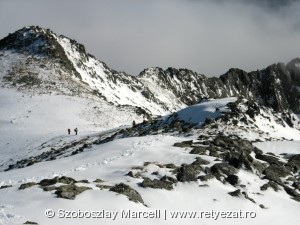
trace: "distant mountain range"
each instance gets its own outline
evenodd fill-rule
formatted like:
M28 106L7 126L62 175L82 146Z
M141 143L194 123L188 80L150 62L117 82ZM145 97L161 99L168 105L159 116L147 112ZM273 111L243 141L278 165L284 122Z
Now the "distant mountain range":
M49 93L71 95L93 95L117 106L131 106L141 113L149 116L154 115L162 115L179 110L187 106L195 104L206 98L242 97L253 100L263 106L269 107L279 112L287 111L300 112L300 58L292 59L288 64L280 63L271 65L262 70L253 71L248 73L242 70L233 68L218 78L206 76L187 69L181 69L169 68L165 70L157 67L144 69L137 77L111 69L105 64L86 52L84 46L71 39L61 35L59 36L50 30L34 26L28 26L17 31L0 40L0 57L2 86L9 87L16 87L22 91L44 94Z

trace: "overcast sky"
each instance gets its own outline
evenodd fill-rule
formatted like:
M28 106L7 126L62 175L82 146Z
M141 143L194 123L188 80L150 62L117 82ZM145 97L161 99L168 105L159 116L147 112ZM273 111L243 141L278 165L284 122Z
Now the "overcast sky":
M145 68L155 66L163 67L188 68L202 74L218 76L224 73L231 67L236 67L249 71L263 68L275 62L287 62L296 57L300 57L300 1L296 0L83 0L0 0L0 39L26 25L38 25L52 30L58 34L62 34L84 44L88 52L94 55L113 69L136 75Z

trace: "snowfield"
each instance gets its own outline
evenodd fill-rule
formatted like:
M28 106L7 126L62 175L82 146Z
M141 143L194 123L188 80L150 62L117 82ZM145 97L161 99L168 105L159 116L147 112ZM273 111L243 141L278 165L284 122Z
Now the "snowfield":
M5 188L0 189L0 224L22 224L27 221L31 221L41 224L141 224L245 224L264 224L272 220L272 224L279 225L284 223L297 224L300 205L282 190L277 192L269 189L263 192L259 188L267 182L247 170L241 170L237 173L242 188L255 203L243 197L232 197L228 193L238 189L228 183L224 184L215 179L204 181L199 180L192 182L179 182L173 185L173 190L146 188L139 186L145 177L152 179L161 178L165 176L176 178L171 169L164 166L171 163L178 167L183 164L190 164L196 159L197 155L189 153L190 148L179 148L172 145L177 142L187 141L198 137L196 131L191 137L172 133L123 138L98 145L94 144L79 154L66 157L59 157L55 160L45 161L19 169L14 169L0 173L0 186ZM26 96L12 90L3 89L1 93L1 107L1 135L2 163L15 159L37 154L48 149L40 150L36 149L45 141L53 146L68 142L92 139L111 126L103 123L109 121L86 113L84 105L89 103L68 97L56 96ZM74 200L57 198L54 191L44 191L38 184L24 190L19 190L20 185L30 182L39 182L44 179L51 179L57 176L68 176L80 182L75 185L92 188L76 196ZM206 117L218 117L220 112L227 112L226 103L235 101L235 97L218 100L213 100L201 103L178 112L179 117L194 123L203 123ZM276 141L271 142L259 142L254 144L265 152L299 154L299 141ZM124 195L109 191L105 186L113 186L120 183L128 185L139 193L142 197L144 204L131 201ZM65 129L69 127L79 126L79 135L67 135ZM216 163L215 157L202 155L201 158L208 161L210 167ZM128 176L129 171L141 175L136 177ZM98 186L97 179L101 179L104 186ZM75 218L81 216L98 218ZM224 218L227 211L229 218ZM114 120L111 125L118 122Z
M236 189L230 185L223 185L218 181L178 183L172 191L145 188L141 188L136 184L137 180L126 175L134 167L143 166L144 162L153 162L145 168L142 175L152 178L152 173L158 170L159 176L172 175L155 164L173 163L177 165L184 163L191 163L196 157L171 145L182 138L159 135L124 139L101 145L79 155L54 161L41 163L20 170L13 170L1 174L2 185L7 184L12 184L13 188L1 189L1 213L0 220L2 224L21 224L28 220L37 222L41 224L96 224L100 223L119 224L137 224L141 223L152 224L180 224L184 223L193 224L205 223L210 224L265 224L272 218L274 224L281 224L287 221L291 224L297 224L299 203L290 199L287 194L268 191L260 195L255 193L261 192L259 187L266 182L259 179L253 174L243 171L238 174L244 184L249 184L247 190L256 201L264 205L267 209L263 209L244 198L234 198L226 193ZM129 201L127 197L105 190L100 190L93 182L87 185L93 188L77 196L75 200L57 199L52 192L45 192L37 186L24 190L17 190L21 183L32 181L39 181L44 178L50 178L63 175L71 176L77 180L86 179L92 181L100 178L105 181L105 185L113 185L120 182L126 183L139 192L143 198L146 206ZM220 218L216 220L207 218L199 219L172 219L170 213L174 211L206 212L212 210L216 212L231 211L255 212L256 218L240 219L226 218ZM57 214L61 208L66 211L101 211L118 212L118 216L113 220L109 218L85 219L58 218L58 215L50 219L45 216L45 210L52 209ZM145 212L158 209L167 212L168 216L166 221L161 214L161 218L145 219L147 218L131 219L121 218L121 210L128 210ZM299 148L291 141L291 145L284 143L292 151L299 152ZM205 160L212 160L208 156ZM204 184L209 186L200 186Z

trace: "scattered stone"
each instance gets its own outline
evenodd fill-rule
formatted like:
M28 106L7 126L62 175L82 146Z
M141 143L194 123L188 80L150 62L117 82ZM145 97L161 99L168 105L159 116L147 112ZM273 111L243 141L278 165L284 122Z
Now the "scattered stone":
M58 181L57 182L57 177L56 177L52 179L44 179L39 182L39 185L44 186L48 186L56 184Z
M83 183L88 184L90 182L88 180L84 179L85 180L81 180L77 181L77 183ZM74 182L75 184L76 182L76 181Z
M12 187L12 185L2 185L1 187L0 185L0 189L3 189Z
M232 192L227 193L232 196L237 197L241 196L241 190L239 189L236 190Z
M177 147L186 148L187 147L191 147L193 143L193 140L189 140L191 141L186 141L174 143L174 146Z
M29 182L27 183L21 184L19 188L21 190L22 190L26 189L35 185L37 185L37 183L33 182Z
M260 174L262 174L264 170L265 170L267 166L256 160L253 160L252 164L251 164L254 169Z
M163 165L167 168L172 169L176 169L177 168L175 164L171 163Z
M279 189L278 185L274 182L272 181L270 181L259 188L261 189L259 190L263 191L267 190L269 187L273 189L273 190L277 192Z
M149 178L144 178L143 183L142 181L141 186L145 188L150 187L148 188L161 189L172 190L173 188L173 182L172 182L165 180L160 180L156 179L152 180Z
M38 223L30 221L26 221L26 222L22 224L33 224L37 225Z
M113 186L106 185L98 184L95 186L101 189L109 189Z
M300 171L300 154L295 154L297 155L294 155L291 157L290 158L288 161L287 165L291 167L292 169L293 167L293 172L296 173L299 169Z
M259 207L263 209L267 209L266 208L263 204L260 204Z
M57 187L55 186L47 186L43 188L43 191L50 191L57 190Z
M263 151L259 149L256 147L254 147L253 150L256 155L263 155Z
M215 178L212 174L208 174L206 175L202 175L198 177L201 181L207 181L211 179Z
M255 157L256 158L269 163L271 165L275 164L276 165L284 165L284 163L280 161L279 160L279 159L275 157L270 155L260 154L256 154Z
M296 191L291 188L287 186L284 186L284 191L285 189L286 193L293 197L294 200L299 201L300 201L300 194L296 192Z
M293 181L292 187L294 187L294 188L299 190L300 192L300 182L296 181L294 183Z
M231 185L236 186L237 185L239 181L239 177L237 175L231 174L230 175L229 174L225 180L231 184Z
M92 182L98 183L100 183L104 182L104 181L100 179L97 179Z
M58 187L57 188L55 194L56 194L58 198L71 199L71 200L75 199L76 196L81 193L92 188L88 187L80 186L76 186L75 184L68 184L70 185L65 185Z
M207 150L208 150L206 147L198 146L194 147L193 148L190 152L190 154L194 154L205 155Z
M213 174L219 174L217 175L223 174L227 175L227 176L231 174L235 174L238 173L238 170L232 166L226 163L218 163L214 164L211 168L212 175Z
M132 171L129 171L126 175L134 178L135 177Z
M57 183L69 184L73 184L77 182L75 179L69 177L63 176L61 178L60 176L57 180ZM88 182L86 179L87 183L88 183ZM84 183L83 181L82 183Z
M183 164L178 170L177 176L177 180L180 182L184 182L197 181L197 177L200 171L201 167L194 165L190 164L192 165Z
M159 180L162 181L166 181L174 183L175 183L179 182L174 178L169 176L164 175L166 176L164 176Z
M210 164L210 162L201 158L202 157L197 157L196 160L191 164L194 165L198 166L202 165L206 165Z
M290 174L289 170L284 167L285 166L273 164L271 165L265 169L263 173L264 173L269 180L274 181L280 183L281 183L281 177L285 177L289 175L291 175Z
M122 194L128 197L130 201L133 201L137 203L139 202L143 204L144 204L144 202L141 196L137 191L133 189L129 186L123 183L119 183L121 184L118 184L109 189L109 191L112 191L117 193Z
M256 203L255 200L249 197L247 192L243 191L242 193L246 199L250 200L251 202Z

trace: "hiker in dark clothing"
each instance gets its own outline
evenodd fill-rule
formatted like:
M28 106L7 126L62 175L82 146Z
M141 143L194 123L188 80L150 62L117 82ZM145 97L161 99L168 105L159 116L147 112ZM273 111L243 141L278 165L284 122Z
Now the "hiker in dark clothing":
M68 129L68 134L69 136L71 131L69 127Z
M74 130L74 131L77 136L78 130L77 126Z

